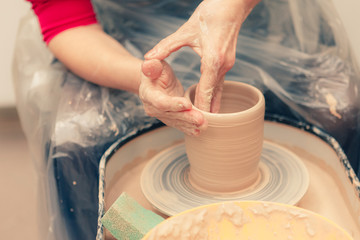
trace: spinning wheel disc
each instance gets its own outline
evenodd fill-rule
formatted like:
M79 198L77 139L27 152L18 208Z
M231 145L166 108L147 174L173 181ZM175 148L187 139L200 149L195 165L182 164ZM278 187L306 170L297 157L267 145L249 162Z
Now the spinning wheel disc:
M192 186L189 180L189 164L185 150L184 143L178 144L164 150L152 158L143 170L141 178L141 187L145 196L152 205L160 211L167 215L171 216L186 210L203 205L224 201L258 200L275 202L294 205L301 199L306 192L309 184L309 175L305 166L301 160L294 154L285 148L273 143L264 141L262 154L259 166L260 174L259 180L253 185L247 188L237 192L216 194L202 191Z

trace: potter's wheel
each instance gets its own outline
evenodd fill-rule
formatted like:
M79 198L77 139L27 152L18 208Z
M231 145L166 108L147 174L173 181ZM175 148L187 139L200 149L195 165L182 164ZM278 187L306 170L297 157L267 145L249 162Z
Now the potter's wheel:
M153 157L143 170L141 177L141 187L144 194L148 201L157 209L167 215L171 216L186 210L203 205L224 201L258 200L275 202L294 205L304 196L309 184L309 175L305 166L297 156L288 150L276 144L265 141L263 147L260 164L259 165L260 175L259 180L253 185L236 193L216 194L202 191L194 187L190 184L188 175L189 169L189 163L186 155L184 143L169 147Z

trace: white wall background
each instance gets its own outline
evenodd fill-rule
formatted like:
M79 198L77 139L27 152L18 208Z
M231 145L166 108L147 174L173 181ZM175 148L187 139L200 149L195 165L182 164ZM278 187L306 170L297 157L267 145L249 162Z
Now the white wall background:
M1 31L0 50L0 108L7 107L11 107L15 106L15 98L13 89L11 68L14 43L16 36L17 31L17 27L22 16L23 16L28 12L30 8L30 4L24 0L2 0L0 3L0 27Z
M360 26L359 28L360 20L360 16L359 12L360 8L360 1L358 0L333 0L334 5L337 10L343 24L347 33L347 35L359 67L360 69Z
M25 15L30 8L30 4L24 0L2 0L0 3L0 29L2 30L1 34L0 51L0 107L11 107L15 106L15 99L12 82L11 66L14 43L20 18ZM360 8L360 0L333 0L334 4L338 11L346 28L347 33L354 52L357 58L360 65L360 30L359 26L360 22L360 16L358 12Z

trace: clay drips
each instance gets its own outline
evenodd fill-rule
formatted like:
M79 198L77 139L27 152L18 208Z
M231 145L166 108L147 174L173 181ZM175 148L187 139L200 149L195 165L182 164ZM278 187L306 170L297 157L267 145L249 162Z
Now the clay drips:
M190 164L189 178L193 185L207 191L218 192L232 192L239 191L254 184L259 176L259 171L258 167L262 150L265 103L264 97L260 90L250 85L244 83L225 81L222 97L220 112L215 114L202 111L208 122L208 128L197 137L187 136L185 138L186 150ZM185 96L194 102L194 97L196 84L186 91Z

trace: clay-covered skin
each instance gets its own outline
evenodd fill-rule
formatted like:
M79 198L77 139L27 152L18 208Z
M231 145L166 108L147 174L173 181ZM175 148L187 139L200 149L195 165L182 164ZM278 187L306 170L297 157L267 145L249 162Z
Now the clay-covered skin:
M189 136L185 137L186 150L190 164L190 180L194 186L206 191L219 192L232 192L239 191L249 186L255 182L259 176L258 166L262 149L265 103L264 97L260 91L254 87L243 83L225 81L220 110L218 114L203 112L208 124L208 128L197 137ZM196 86L192 86L186 91L185 96L193 102Z
M222 91L222 87L225 74L231 69L235 62L236 46L238 35L242 24L254 7L261 0L207 0L201 2L187 21L175 32L162 40L151 50L145 55L145 59L156 59L163 60L168 57L171 53L175 52L181 48L186 46L191 48L201 57L201 74L194 102L196 107L207 112L218 112L219 108Z
M163 61L154 59L143 62L141 82L139 89L139 96L143 103L144 109L147 114L158 119L168 126L176 128L189 135L198 135L201 129L206 129L206 123L202 114L198 110L192 109L192 105L190 101L184 97L184 89L180 82L176 77L170 65Z

